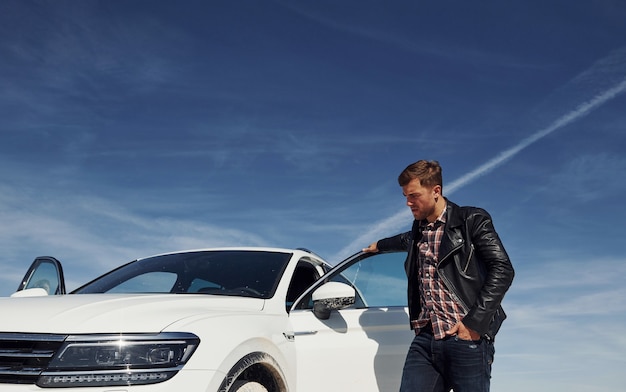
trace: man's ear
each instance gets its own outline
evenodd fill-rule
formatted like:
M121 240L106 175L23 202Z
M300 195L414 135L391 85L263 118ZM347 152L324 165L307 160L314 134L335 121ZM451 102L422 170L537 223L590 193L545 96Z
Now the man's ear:
M435 197L439 197L443 195L441 193L442 189L441 185L435 185L432 190L434 194Z

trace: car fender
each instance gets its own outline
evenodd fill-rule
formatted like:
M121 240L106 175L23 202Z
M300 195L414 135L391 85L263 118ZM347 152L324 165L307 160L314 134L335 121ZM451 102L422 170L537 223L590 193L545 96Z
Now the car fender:
M182 320L169 326L166 331L186 331L211 330L216 332L208 340L204 337L195 353L185 367L189 370L210 370L215 371L215 375L211 381L209 390L220 391L231 383L228 379L238 375L242 370L242 366L249 365L256 361L263 361L268 366L275 366L276 374L284 378L284 382L289 390L294 390L296 381L295 367L296 361L295 345L288 332L290 328L288 319L286 314L271 314L261 315L242 312L235 314L230 314L226 316L205 318L200 316ZM216 359L223 359L217 364Z

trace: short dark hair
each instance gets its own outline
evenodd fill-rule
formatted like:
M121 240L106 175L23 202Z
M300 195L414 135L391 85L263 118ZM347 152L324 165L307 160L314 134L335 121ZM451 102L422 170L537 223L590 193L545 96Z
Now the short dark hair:
M433 186L438 185L443 186L442 181L442 169L438 161L420 160L407 166L398 177L398 182L400 186L404 186L414 179L419 179L422 186Z

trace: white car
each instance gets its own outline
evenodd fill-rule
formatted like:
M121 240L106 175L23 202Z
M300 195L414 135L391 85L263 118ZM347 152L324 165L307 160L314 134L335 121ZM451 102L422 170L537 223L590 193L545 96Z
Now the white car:
M136 260L120 267L65 295L61 264L52 257L37 257L15 294L0 300L0 391L135 392L248 392L397 391L406 352L414 335L409 327L406 299L405 253L356 254L333 268L315 254L303 249L249 248L220 248L169 253Z

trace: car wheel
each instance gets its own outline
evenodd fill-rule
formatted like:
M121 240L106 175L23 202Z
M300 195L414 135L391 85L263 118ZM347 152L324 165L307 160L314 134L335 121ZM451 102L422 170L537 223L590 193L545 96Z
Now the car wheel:
M236 381L229 390L233 392L268 392L268 390L262 385L260 383L247 381Z

